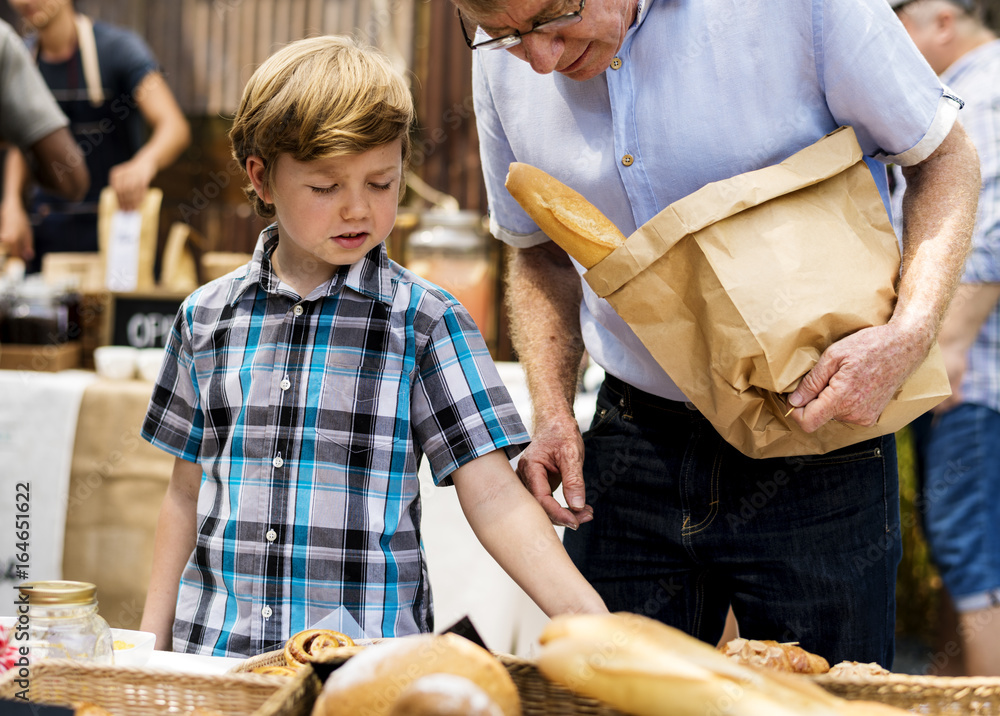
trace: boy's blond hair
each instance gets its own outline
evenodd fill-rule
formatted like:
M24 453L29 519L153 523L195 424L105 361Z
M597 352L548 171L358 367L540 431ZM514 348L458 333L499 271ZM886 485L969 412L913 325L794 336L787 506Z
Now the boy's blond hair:
M413 101L405 82L383 54L348 37L324 36L294 41L269 57L254 73L248 82L229 134L234 157L245 170L247 157L254 155L263 159L265 186L271 186L274 166L279 155L285 152L300 162L331 156L356 154L387 144L397 139L402 140L402 160L404 169L410 153L409 131L414 119ZM265 203L249 185L245 191L256 212L265 219L275 217L275 206Z

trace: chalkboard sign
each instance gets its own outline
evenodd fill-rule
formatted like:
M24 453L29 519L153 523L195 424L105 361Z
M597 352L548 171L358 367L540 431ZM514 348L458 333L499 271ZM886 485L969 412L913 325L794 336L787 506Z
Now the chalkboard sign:
M186 294L160 293L141 294L137 293L112 294L112 318L111 322L112 334L111 344L144 348L163 347L170 332L178 309Z

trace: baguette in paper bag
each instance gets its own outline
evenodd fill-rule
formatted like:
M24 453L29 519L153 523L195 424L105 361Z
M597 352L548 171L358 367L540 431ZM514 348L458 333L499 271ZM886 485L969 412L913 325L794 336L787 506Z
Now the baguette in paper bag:
M604 258L591 265L584 278L598 296L606 299L635 333L663 369L727 442L752 458L821 454L896 431L950 395L946 370L937 344L892 398L876 425L868 428L832 421L809 434L788 418L785 399L828 346L854 332L889 322L895 305L900 260L898 244L879 193L851 127L843 127L778 164L708 185L665 208ZM542 222L527 203L524 208L544 230Z
M505 185L509 192L535 221L547 236L586 268L592 267L625 241L624 235L607 217L581 195L541 170L528 164L514 162L510 164Z

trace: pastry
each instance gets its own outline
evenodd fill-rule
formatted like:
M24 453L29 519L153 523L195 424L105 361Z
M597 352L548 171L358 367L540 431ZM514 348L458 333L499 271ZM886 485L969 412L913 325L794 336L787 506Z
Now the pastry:
M255 667L252 669L252 673L267 675L288 676L294 676L297 672L297 668L293 666L274 664Z
M743 664L793 673L812 674L826 673L830 668L826 659L803 649L794 643L781 643L771 640L761 640L736 638L718 648L724 655Z
M284 655L288 666L297 667L314 661L325 655L329 656L334 650L355 645L353 640L343 633L327 629L308 629L300 632L292 636L286 643L284 649Z
M865 678L889 675L891 672L875 662L863 663L855 661L843 661L830 668L828 675L832 677L849 679L852 678Z

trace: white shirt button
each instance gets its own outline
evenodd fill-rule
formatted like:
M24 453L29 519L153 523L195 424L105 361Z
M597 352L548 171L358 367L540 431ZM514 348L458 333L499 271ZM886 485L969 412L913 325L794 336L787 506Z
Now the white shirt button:
M296 316L300 316L304 313L304 308L299 304L298 304L294 306L293 310L293 314Z
M284 390L288 390L290 388L291 384L290 380L286 377L280 382L280 387L284 392Z
M271 529L266 532L266 538L268 542L273 542L276 540L277 534L275 530Z
M283 466L283 460L280 455L273 459L272 463L275 468L279 468Z
M273 613L272 609L268 606L264 606L261 611L262 616L266 619L271 617Z

